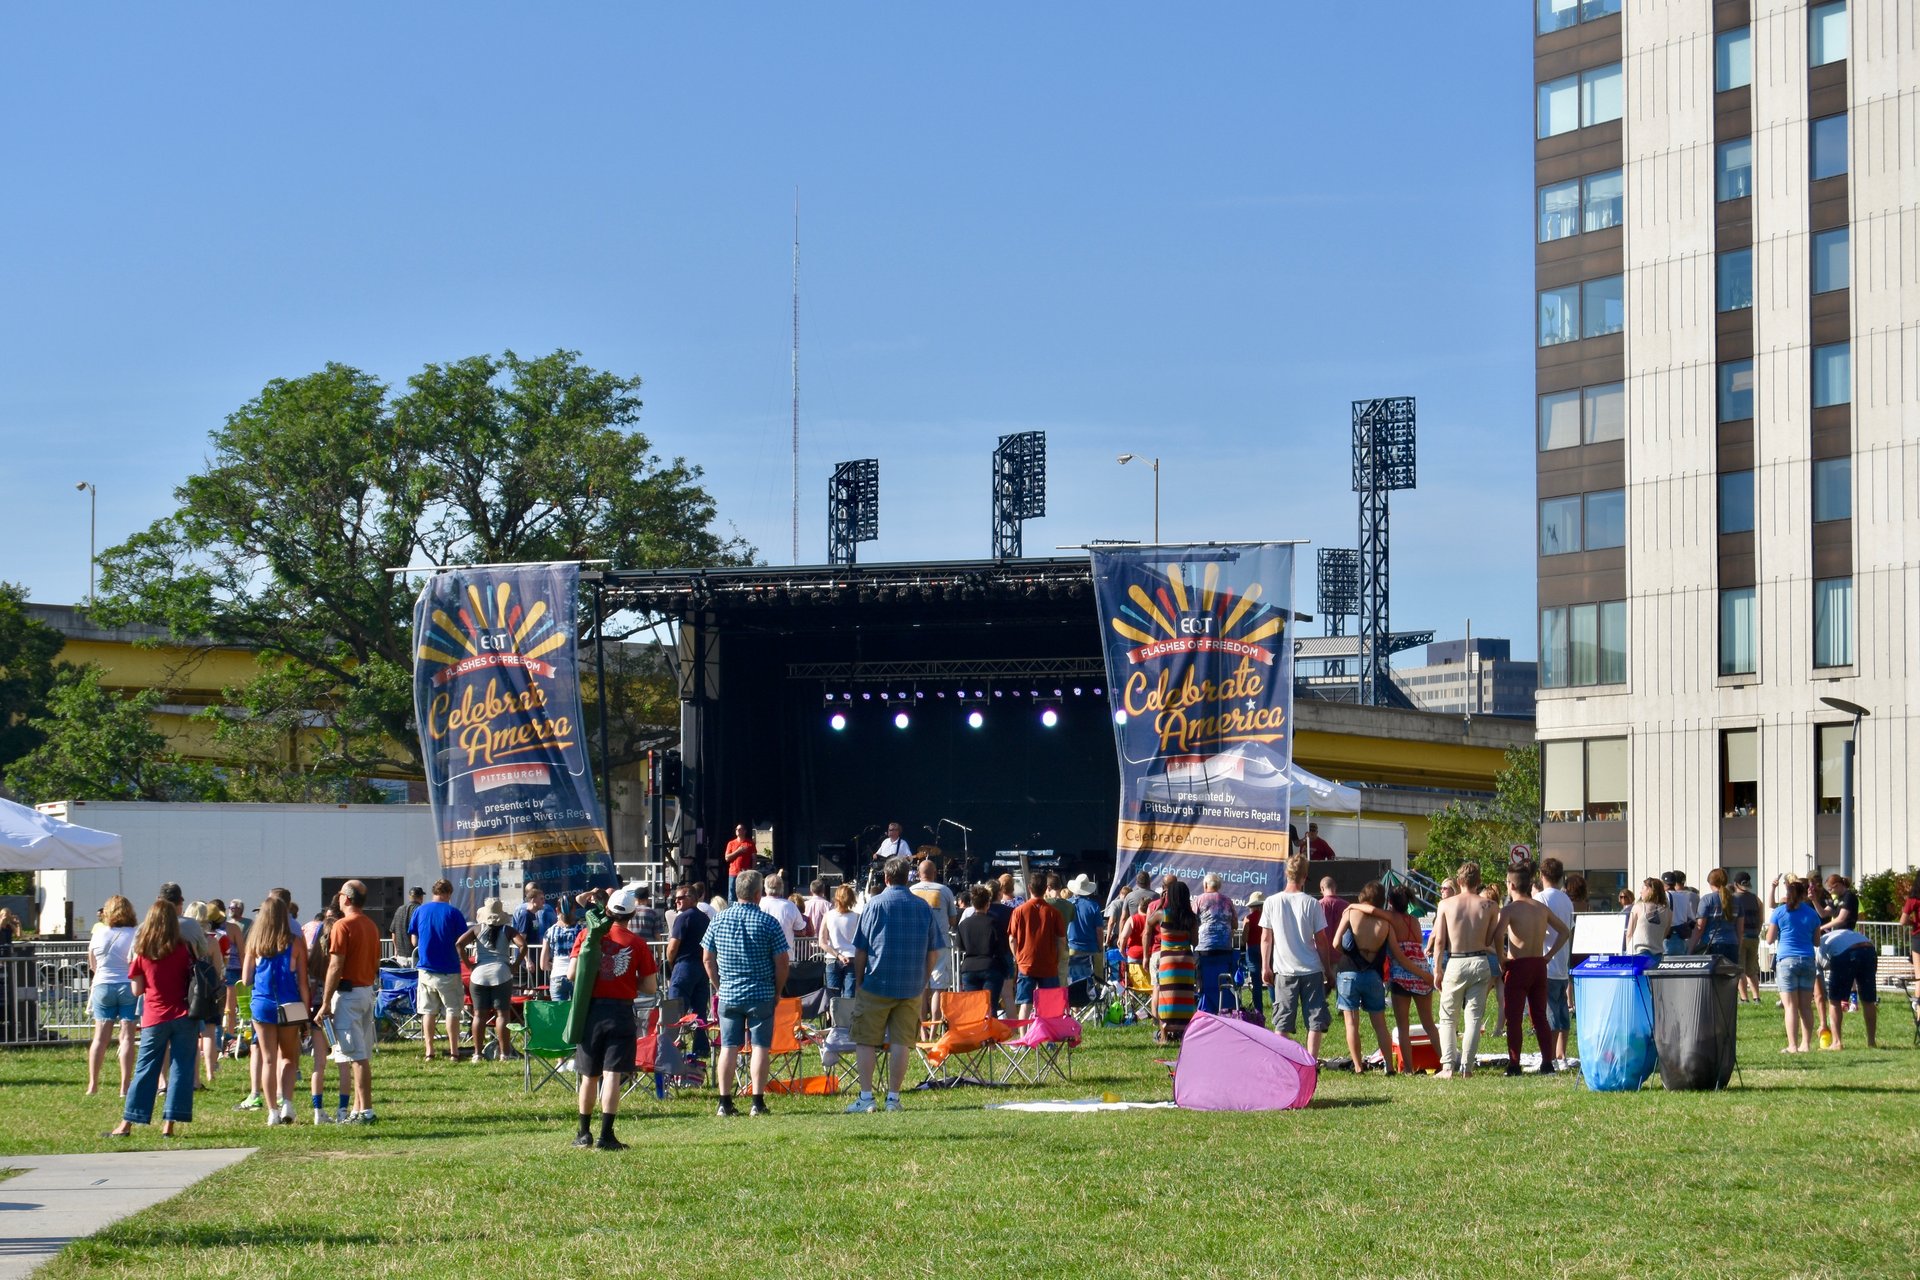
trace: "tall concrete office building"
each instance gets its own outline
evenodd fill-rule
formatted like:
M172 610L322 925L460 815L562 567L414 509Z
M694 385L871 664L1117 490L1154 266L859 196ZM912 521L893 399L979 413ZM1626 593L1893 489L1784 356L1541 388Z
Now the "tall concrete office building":
M1920 862L1920 741L1912 709L1920 686L1920 8L1904 0L1536 0L1537 522L1544 848L1587 872L1595 889L1680 867L1699 880L1714 865L1772 875L1840 865L1841 757L1854 720L1820 701L1827 695L1867 708L1857 744L1857 872Z

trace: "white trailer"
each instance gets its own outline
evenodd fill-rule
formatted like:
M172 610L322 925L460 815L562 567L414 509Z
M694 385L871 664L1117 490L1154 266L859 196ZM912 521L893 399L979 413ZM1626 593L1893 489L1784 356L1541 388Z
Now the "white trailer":
M372 804L233 804L102 801L68 801L39 805L41 812L124 837L125 865L112 869L41 872L38 879L41 936L85 936L106 897L123 893L142 915L163 882L177 882L188 899L242 899L250 913L271 887L286 886L305 919L324 906L324 894L345 878L363 879L371 888L368 911L384 929L408 888L430 886L441 874L429 806Z

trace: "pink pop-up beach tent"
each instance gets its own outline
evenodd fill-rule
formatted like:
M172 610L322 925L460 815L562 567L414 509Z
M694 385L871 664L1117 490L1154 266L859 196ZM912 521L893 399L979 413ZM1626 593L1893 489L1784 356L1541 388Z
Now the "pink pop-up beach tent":
M1317 1084L1317 1063L1306 1050L1291 1040L1238 1019L1222 1018L1199 1012L1184 1035L1174 1077L1174 1101L1181 1108L1204 1110L1250 1110L1299 1109L1308 1106Z

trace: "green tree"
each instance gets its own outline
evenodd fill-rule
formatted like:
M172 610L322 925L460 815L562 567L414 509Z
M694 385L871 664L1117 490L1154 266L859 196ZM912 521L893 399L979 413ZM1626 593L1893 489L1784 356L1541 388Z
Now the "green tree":
M65 644L59 632L31 617L26 610L27 590L10 583L0 582L0 771L26 754L42 742L42 732L34 726L34 720L44 713L46 699L55 681L57 656Z
M288 662L268 667L248 685L224 689L223 704L199 712L195 719L208 727L219 756L218 770L226 798L238 802L281 803L378 803L384 797L365 782L383 760L384 746L377 724L355 702L337 702L332 681L311 669Z
M1516 843L1539 849L1540 753L1537 745L1508 748L1502 769L1496 776L1496 792L1491 802L1455 800L1431 819L1426 847L1410 861L1415 869L1438 881L1450 876L1465 862L1477 861L1488 878L1496 878L1507 864L1510 848Z
M247 645L310 670L324 683L322 702L367 732L387 755L349 752L356 764L417 772L420 756L412 715L410 620L415 585L384 570L404 565L605 558L624 568L745 562L751 549L711 530L717 512L696 468L678 457L664 463L637 430L639 381L591 369L566 350L527 361L510 352L425 367L398 396L365 372L336 364L302 378L274 381L212 433L209 464L176 490L180 510L101 555L101 590L93 613L108 624L142 622L164 627L176 638Z
M205 767L173 760L165 737L152 727L148 716L166 695L153 688L125 698L101 685L99 667L89 666L63 666L49 695L45 714L29 722L43 737L41 744L11 765L6 772L7 786L35 803L56 800L171 800L220 798L219 780Z

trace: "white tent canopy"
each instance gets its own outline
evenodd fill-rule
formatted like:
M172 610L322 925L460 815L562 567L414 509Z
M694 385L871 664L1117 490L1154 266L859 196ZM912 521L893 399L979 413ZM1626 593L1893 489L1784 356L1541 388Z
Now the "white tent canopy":
M1358 814L1361 808L1361 794L1358 788L1332 782L1302 768L1297 762L1292 762L1290 772L1292 793L1291 806L1298 809L1340 812Z
M119 835L72 824L4 799L0 799L0 871L35 871L111 868L123 866L123 842Z

